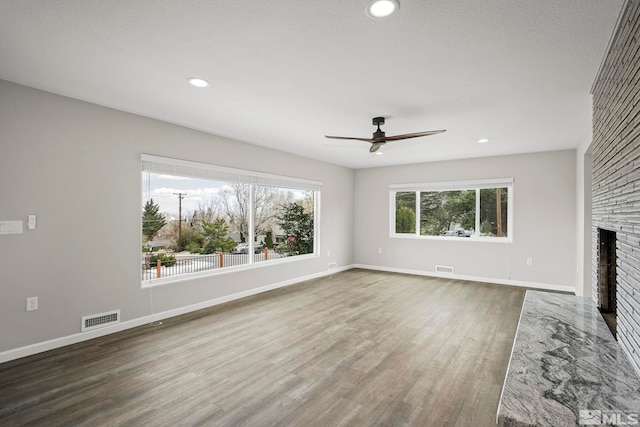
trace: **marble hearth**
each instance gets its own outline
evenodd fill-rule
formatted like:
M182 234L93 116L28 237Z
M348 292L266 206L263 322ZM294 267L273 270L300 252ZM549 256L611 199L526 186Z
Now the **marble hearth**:
M527 291L497 414L497 421L499 426L564 426L579 425L580 411L599 411L603 414L618 413L623 417L640 412L640 382L626 356L610 331L592 300L577 296L536 291Z

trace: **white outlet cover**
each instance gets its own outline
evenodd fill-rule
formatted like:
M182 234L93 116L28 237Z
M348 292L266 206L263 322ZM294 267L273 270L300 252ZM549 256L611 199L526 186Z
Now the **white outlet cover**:
M31 311L38 310L38 297L29 297L28 299L27 297L26 308L27 311Z

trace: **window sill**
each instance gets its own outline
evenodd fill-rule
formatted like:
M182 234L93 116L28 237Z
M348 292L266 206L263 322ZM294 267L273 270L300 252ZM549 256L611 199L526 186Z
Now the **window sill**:
M222 275L263 268L266 267L319 258L319 254L314 253L283 258L268 261L252 263L239 266L226 267L221 269L190 273L158 279L154 279L141 282L141 288L143 289L169 285L182 282L209 277Z
M391 234L389 238L400 239L430 240L435 241L453 241L484 243L512 243L513 238L509 237L467 237L445 236L421 236L413 234Z

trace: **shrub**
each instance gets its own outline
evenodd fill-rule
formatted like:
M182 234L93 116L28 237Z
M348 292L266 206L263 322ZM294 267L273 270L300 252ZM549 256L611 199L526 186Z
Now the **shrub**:
M170 255L163 253L155 253L150 256L149 260L150 266L153 266L157 264L157 261L160 261L163 266L168 267L174 266L176 264L176 260L174 255Z
M204 246L206 239L204 235L196 230L185 224L183 224L181 230L181 234L180 238L177 243L177 249L180 251L186 249L188 250L189 245L194 244L190 247L195 247L196 244L200 249Z
M202 247L196 242L193 241L188 243L187 244L185 248L188 252L195 254L201 254L203 251Z

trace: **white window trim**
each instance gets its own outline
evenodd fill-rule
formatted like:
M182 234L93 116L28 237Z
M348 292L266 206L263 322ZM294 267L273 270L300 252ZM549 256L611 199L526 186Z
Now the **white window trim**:
M393 184L389 185L389 219L389 234L391 238L464 242L478 242L513 243L513 215L514 209L513 196L514 178L500 178L493 179L418 183L398 184ZM419 192L428 191L441 191L474 190L478 193L480 189L493 188L499 188L509 188L507 199L508 208L507 217L507 223L508 237L490 237L474 235L468 238L455 238L443 236L426 236L420 235L420 203ZM396 233L395 215L396 209L396 194L399 192L416 192L416 233ZM476 215L475 222L475 230L479 230L479 215ZM476 194L476 212L480 211L479 206L480 202L479 198Z
M320 202L322 182L318 181L277 175L183 160L151 155L142 153L141 158L141 171L180 176L185 176L227 182L236 182L250 185L249 198L249 211L253 212L252 208L255 196L253 189L255 185L276 187L310 191L314 191L314 244L313 253L259 262L255 262L250 255L248 264L161 278L141 281L141 287L144 288L170 284L187 280L224 274L297 261L301 261L319 257L320 251ZM254 218L250 214L249 219L249 234L247 238L249 245L249 254L253 254L255 237L253 224ZM139 225L140 235L142 241L142 222ZM144 196L141 192L141 200L144 204Z
M322 186L322 182L313 180L278 175L220 166L184 160L170 158L146 154L141 154L142 166L142 170L147 171L170 175L187 176L198 178L230 182L235 182L296 189L316 191L320 191Z

